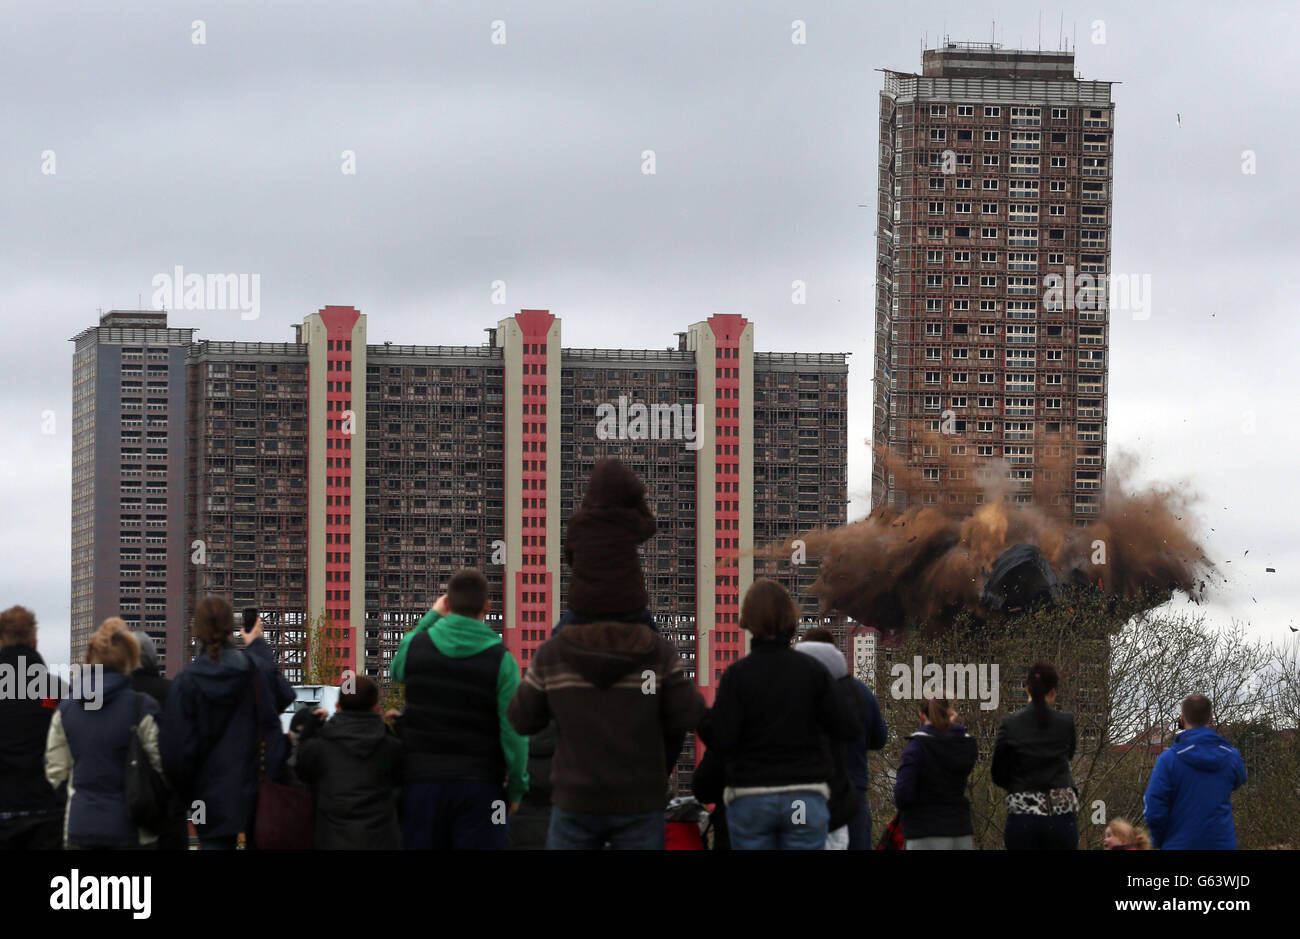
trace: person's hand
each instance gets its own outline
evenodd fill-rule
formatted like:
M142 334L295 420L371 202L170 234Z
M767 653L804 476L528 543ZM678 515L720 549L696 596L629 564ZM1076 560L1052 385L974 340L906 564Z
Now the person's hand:
M329 719L329 713L324 709L318 708L312 713L323 723Z
M384 713L384 718L385 722L396 722L401 716L401 712L394 709L390 709Z
M241 632L241 636L246 647L258 639L263 637L264 631L262 620L259 616L251 630Z
M448 597L445 593L435 603L433 609L441 616L447 616L451 614Z

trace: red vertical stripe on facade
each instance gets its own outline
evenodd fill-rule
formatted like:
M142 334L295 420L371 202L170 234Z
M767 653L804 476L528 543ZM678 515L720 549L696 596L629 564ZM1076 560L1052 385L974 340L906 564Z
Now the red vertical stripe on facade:
M523 335L521 414L506 414L506 421L518 420L522 427L522 451L519 455L522 484L522 521L521 556L515 576L516 601L513 613L516 630L504 629L507 648L516 655L522 668L526 668L536 649L550 634L552 578L547 568L547 481L550 465L547 435L548 339L555 317L546 310L523 310L515 317Z
M319 311L327 333L326 414L324 418L326 433L326 464L325 507L326 555L325 610L333 625L323 644L331 650L331 664L336 674L345 669L359 670L359 663L355 661L350 611L352 602L351 537L353 435L345 430L345 412L359 410L354 405L352 333L361 313L353 307L327 306ZM362 395L360 407L364 407L364 375L359 384ZM358 603L364 599L358 592Z
M717 430L713 455L701 452L701 459L714 459L715 489L714 493L698 492L697 499L714 499L715 519L712 546L715 562L715 626L710 637L708 661L702 661L697 647L697 669L708 668L709 684L701 690L711 707L721 673L740 656L743 645L739 624L739 570L735 563L739 555L740 493L740 339L749 321L737 314L717 314L707 320L716 340L715 375L715 400L705 404L713 406ZM699 550L709 549L701 537Z

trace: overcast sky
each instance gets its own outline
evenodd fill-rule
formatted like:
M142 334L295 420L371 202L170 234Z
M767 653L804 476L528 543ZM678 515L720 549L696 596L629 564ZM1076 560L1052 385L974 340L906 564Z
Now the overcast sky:
M71 336L97 322L97 309L149 306L154 275L180 265L190 272L260 274L261 318L245 323L237 312L172 313L172 325L199 327L201 339L288 341L291 325L325 304L355 305L368 316L371 342L479 344L485 327L521 308L547 308L563 319L565 346L657 348L674 343L673 333L716 312L740 312L754 321L760 351L851 351L850 480L854 516L867 512L879 67L919 71L923 38L988 41L992 28L1008 47L1038 48L1055 49L1062 17L1083 78L1116 81L1113 272L1151 278L1150 318L1115 315L1111 336L1109 453L1135 452L1143 481L1164 480L1198 491L1210 554L1230 576L1207 611L1216 622L1244 619L1259 636L1282 641L1300 618L1300 554L1295 535L1297 301L1288 285L1299 257L1297 8L1291 4L951 4L840 2L540 2L0 3L0 317L0 428L8 445L0 465L0 603L33 606L50 660L66 659L69 612ZM807 304L791 304L793 280L807 283ZM491 303L494 280L506 281L506 305ZM791 42L793 21L805 23L806 44ZM656 173L642 173L644 150L654 151ZM355 175L343 173L343 151L355 153ZM55 433L42 433L43 412L55 412ZM504 44L493 42L494 21L504 21ZM1257 171L1242 173L1248 149Z

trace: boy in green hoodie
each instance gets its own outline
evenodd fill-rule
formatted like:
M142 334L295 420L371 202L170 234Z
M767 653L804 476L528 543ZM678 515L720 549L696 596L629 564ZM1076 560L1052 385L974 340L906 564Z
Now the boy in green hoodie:
M507 847L508 819L527 790L527 738L516 733L506 717L507 708L520 682L519 667L497 633L483 622L490 609L487 581L479 571L467 567L451 577L446 593L403 640L390 668L391 678L405 684L406 706L397 726L404 745L403 842L407 850L479 849L500 851Z

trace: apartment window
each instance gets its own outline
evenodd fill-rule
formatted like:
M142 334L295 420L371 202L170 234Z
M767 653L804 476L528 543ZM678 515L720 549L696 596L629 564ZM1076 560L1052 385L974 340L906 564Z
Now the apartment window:
M1064 216L1066 213L1066 207L1063 205L1049 205L1049 216Z
M1063 193L1067 191L1067 183L1063 180L1051 180L1049 183L1049 191Z
M982 182L982 189L986 191L995 191L999 189L999 179L984 179ZM993 206L993 211L996 211L996 205Z
M987 143L992 142L998 142L1000 139L1000 131L994 130L984 130L983 140Z
M958 264L963 263L970 263L971 259L971 251L955 251L953 254L953 262Z
M1068 158L1064 156L1052 156L1050 159L1050 167L1056 169L1063 169L1067 168L1068 162Z
M929 138L931 142L942 142L946 140L946 130L942 128L931 128Z
M943 177L929 177L929 189L941 191L943 190L945 181Z
M931 104L929 113L931 117L946 117L946 105L938 104Z
M1000 163L1000 156L997 154L984 154L982 160L982 165L987 167L998 166Z
M941 201L931 201L929 204L929 215L942 215L944 210L944 203Z
M974 113L974 105L957 105L957 117L973 117Z
M995 227L981 227L981 239L998 239L998 229Z
M984 117L988 118L1000 116L1000 107L994 106L984 106Z
M957 129L957 141L973 141L973 131L970 129Z
M971 190L973 187L973 180L969 178L960 178L955 180L955 190Z
M971 214L971 203L967 202L957 202L955 205L955 212L958 214Z
M1068 117L1068 108L1052 108L1051 113L1052 120L1066 120Z

